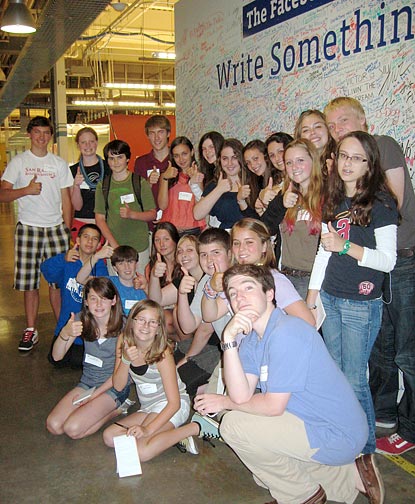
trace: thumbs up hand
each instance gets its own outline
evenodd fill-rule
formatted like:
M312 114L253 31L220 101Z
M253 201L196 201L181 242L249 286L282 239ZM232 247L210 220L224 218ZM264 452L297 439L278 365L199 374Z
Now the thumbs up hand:
M139 289L147 291L148 283L146 277L142 274L138 272L136 272L136 276L133 279L133 283L134 289L139 290Z
M163 178L166 179L173 179L177 177L178 173L178 169L172 166L171 162L169 160L168 165L168 167L164 173L163 174Z
M157 253L157 260L154 265L151 273L154 277L159 278L163 277L165 274L167 270L167 265L164 261L163 263L160 253Z
M182 294L186 294L190 293L193 289L196 281L194 277L191 276L188 271L185 267L181 267L182 273L183 271L183 276L179 286L179 293Z
M74 246L74 247L69 250L66 254L65 257L65 261L68 262L75 262L80 259L79 246L76 242Z
M266 208L272 200L276 197L277 193L273 188L273 181L272 177L270 177L268 183L268 184L265 188L260 191L259 198L261 201L264 207Z
M109 245L108 240L106 240L103 246L94 254L97 259L106 259L110 258L113 254L114 250L114 248Z
M139 358L139 352L136 345L128 346L128 343L124 340L124 353L127 357L128 360L132 363Z
M26 191L27 195L38 195L41 193L42 189L42 183L38 182L37 181L37 175L34 175L33 177L26 188Z
M290 208L294 207L297 203L299 197L297 192L294 192L294 188L292 182L290 182L289 186L283 197L283 204L285 208Z
M224 272L220 272L220 267L217 263L213 262L214 269L214 273L211 278L210 281L210 286L214 291L218 292L222 292L223 290L223 278Z
M80 167L78 166L76 174L74 178L74 185L79 186L85 181L84 176L81 174Z
M132 211L129 206L125 201L124 206L125 207L120 207L120 217L123 218L128 219L126 218L131 218L132 214Z
M64 336L72 338L77 338L75 337L81 336L82 332L83 326L82 322L80 320L76 321L75 318L75 314L71 311L71 315L67 323L62 330L60 334L64 333ZM61 338L65 341L63 337Z
M337 232L333 226L331 222L328 222L328 233L323 233L321 236L321 242L323 247L326 251L335 252L340 252L343 250L346 239L342 238Z
M217 183L217 189L221 192L219 193L223 194L230 191L231 189L231 183L229 179L227 177L226 180L223 176L223 174L221 170Z
M248 198L251 192L251 189L249 185L247 184L245 185L240 185L238 191L237 196L237 200L238 202L244 200Z
M157 184L159 180L160 176L160 173L157 171L156 166L153 166L153 169L150 174L148 178L148 182L152 185Z

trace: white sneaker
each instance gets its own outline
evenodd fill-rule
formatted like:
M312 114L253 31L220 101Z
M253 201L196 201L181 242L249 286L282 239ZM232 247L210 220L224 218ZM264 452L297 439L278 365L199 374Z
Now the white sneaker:
M179 446L185 449L185 451L189 453L194 455L198 455L199 451L195 442L192 436L189 436L178 443Z
M128 409L133 405L134 405L136 401L131 400L127 398L119 407L119 412L124 415L125 415L128 413Z

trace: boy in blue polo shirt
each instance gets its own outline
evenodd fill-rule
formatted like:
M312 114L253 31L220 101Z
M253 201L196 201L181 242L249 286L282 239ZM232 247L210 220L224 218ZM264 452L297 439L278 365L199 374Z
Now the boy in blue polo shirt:
M384 487L373 454L358 456L368 437L367 419L349 383L329 354L320 335L313 327L297 317L286 315L274 304L274 280L268 268L246 264L234 266L225 272L223 279L224 290L235 314L222 333L222 344L225 381L233 410L224 415L220 428L220 434L254 475L256 482L270 491L276 502L311 504L323 504L329 501L352 503L360 492L366 496L371 504L384 504ZM238 350L236 339L240 333L246 334ZM255 393L258 386L261 393Z

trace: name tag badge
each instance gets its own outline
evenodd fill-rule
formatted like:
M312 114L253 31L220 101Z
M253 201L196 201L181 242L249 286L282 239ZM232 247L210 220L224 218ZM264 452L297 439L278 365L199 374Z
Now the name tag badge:
M266 365L262 365L260 369L260 381L263 382L267 382L268 378L268 366Z
M135 300L125 300L125 305L124 305L126 310L129 310L139 301Z
M151 174L154 170L152 169L148 169L147 172L147 178L149 178ZM160 171L157 167L155 171L158 173L160 173Z
M103 364L103 361L100 359L96 357L89 354L85 354L85 363L88 363L100 368L102 368Z
M178 199L180 200L191 201L193 193L185 192L179 192Z
M84 180L80 186L80 190L81 189L89 190L90 188L86 181Z
M143 383L145 384L140 384L139 387L140 391L144 394L153 394L157 392L157 385L153 383Z
M122 204L129 203L133 203L135 199L134 198L134 194L130 193L132 194L122 195L120 198Z

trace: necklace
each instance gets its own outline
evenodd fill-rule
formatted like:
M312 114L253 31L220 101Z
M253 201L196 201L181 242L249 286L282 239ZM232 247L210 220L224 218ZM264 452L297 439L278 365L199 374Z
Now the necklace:
M84 178L84 180L88 186L91 190L95 190L98 184L104 177L104 163L102 158L98 155L97 156L100 170L100 174L97 180L93 181L90 180L88 176L85 168L83 163L82 156L81 157L79 161L79 164L80 170Z

